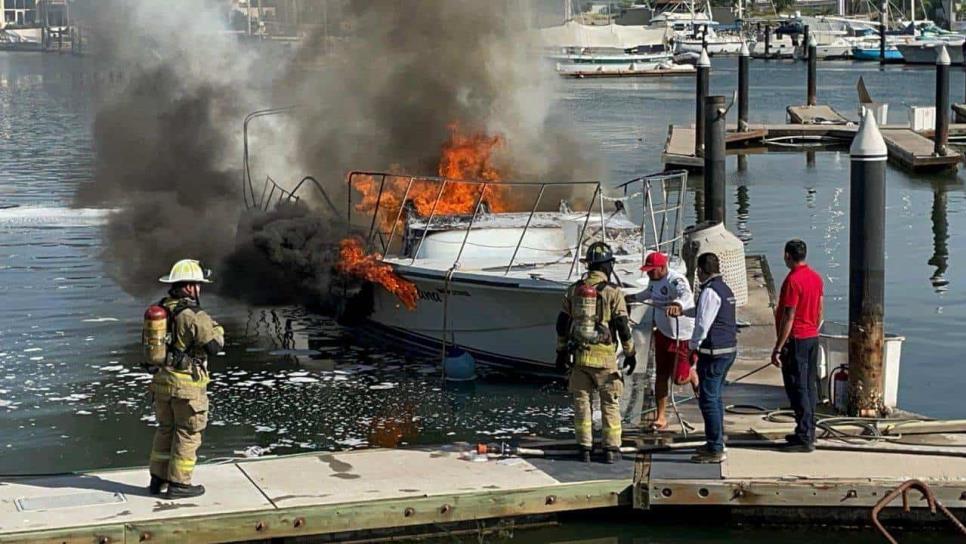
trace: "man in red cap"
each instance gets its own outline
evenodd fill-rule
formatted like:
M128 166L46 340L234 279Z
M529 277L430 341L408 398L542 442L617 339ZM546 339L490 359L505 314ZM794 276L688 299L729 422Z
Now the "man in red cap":
M667 431L667 401L669 393L669 381L679 366L687 371L683 376L675 376L675 381L679 383L686 381L691 383L693 389L697 392L698 378L694 369L690 368L688 342L692 335L694 327L694 318L683 315L685 311L694 308L694 298L689 283L684 275L670 268L668 257L660 252L651 252L646 258L641 270L646 272L650 281L647 289L628 298L630 302L645 302L655 308L654 317L655 326L654 337L656 373L655 393L656 401L656 417L652 427L655 431Z

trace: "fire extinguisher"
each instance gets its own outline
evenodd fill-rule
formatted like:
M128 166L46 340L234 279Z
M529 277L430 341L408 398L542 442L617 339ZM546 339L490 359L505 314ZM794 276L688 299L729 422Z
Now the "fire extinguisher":
M832 395L833 405L838 412L845 413L848 408L848 371L847 366L841 365L834 370L831 377L832 385Z
M598 295L597 290L593 285L583 283L575 290L575 298L573 311L574 329L574 340L580 343L585 344L595 343L598 337L597 324L597 299Z
M167 327L168 313L166 309L158 305L153 305L148 307L144 314L142 333L143 350L146 365L159 366L165 364L167 352Z

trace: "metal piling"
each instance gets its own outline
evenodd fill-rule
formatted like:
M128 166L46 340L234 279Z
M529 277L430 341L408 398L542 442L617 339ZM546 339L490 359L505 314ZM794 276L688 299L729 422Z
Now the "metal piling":
M750 52L746 43L743 42L738 61L738 132L744 132L748 130L749 90L749 72Z
M947 148L949 132L949 113L950 109L949 98L949 73L951 60L944 44L937 53L936 65L935 116L934 155L943 156L947 154Z
M711 64L708 56L706 50L702 49L701 55L697 64L696 85L696 105L695 128L695 156L699 157L703 156L705 124L704 102L709 92L709 84Z
M808 57L807 80L807 106L813 106L817 105L816 91L817 65L817 56L816 52L817 48L814 38L809 36L807 44Z
M704 220L722 224L725 220L725 192L726 152L725 141L726 117L725 96L708 96L705 100L704 108L706 129L705 137L704 172Z
M882 413L884 404L882 385L884 335L884 291L886 164L888 151L871 110L867 108L863 113L860 127L851 147L849 277L849 414L866 417L879 417Z

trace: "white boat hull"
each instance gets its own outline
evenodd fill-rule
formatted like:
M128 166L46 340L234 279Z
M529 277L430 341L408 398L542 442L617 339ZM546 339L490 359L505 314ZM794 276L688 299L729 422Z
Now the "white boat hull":
M940 44L933 42L926 44L913 42L908 44L896 44L896 47L902 55L905 63L914 64L926 64L935 65L938 48ZM952 64L963 64L962 42L958 43L953 42L946 44L947 52L949 54Z
M739 38L725 40L718 38L707 41L707 48L708 54L712 56L719 55L737 55L741 52L742 42ZM674 50L675 54L688 53L700 53L704 44L701 40L687 39L685 40L675 40L674 45Z
M638 76L685 75L696 72L693 66L677 64L669 60L664 60L659 62L632 63L626 64L566 64L562 63L557 65L557 71L559 75L567 77L615 77Z
M444 335L448 345L455 345L470 353L480 362L525 371L554 372L556 344L555 322L560 309L566 286L558 284L548 284L546 288L534 289L489 284L456 280L450 282L447 301L445 279L403 275L417 285L420 295L416 309L408 311L395 296L380 288L374 290L373 311L369 319L385 337L404 350L431 356L439 356ZM635 344L641 353L647 353L650 338L648 330L635 331ZM632 307L632 321L639 323L644 321L645 306ZM446 319L444 328L444 302Z

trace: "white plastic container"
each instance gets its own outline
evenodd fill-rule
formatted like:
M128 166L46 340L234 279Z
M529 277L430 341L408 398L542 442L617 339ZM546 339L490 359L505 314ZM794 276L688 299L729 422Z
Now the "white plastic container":
M868 103L859 105L859 113L860 117L864 115L864 111L868 108L872 110L873 115L878 125L881 126L888 123L888 117L889 105L886 103Z
M909 124L913 131L920 132L935 129L936 119L936 111L934 106L911 106L909 110Z
M848 324L826 321L820 330L819 343L818 373L820 380L819 398L823 400L829 400L829 374L840 366L848 367ZM894 334L886 333L884 345L884 367L882 388L885 406L893 409L897 407L897 398L902 344L905 338Z

